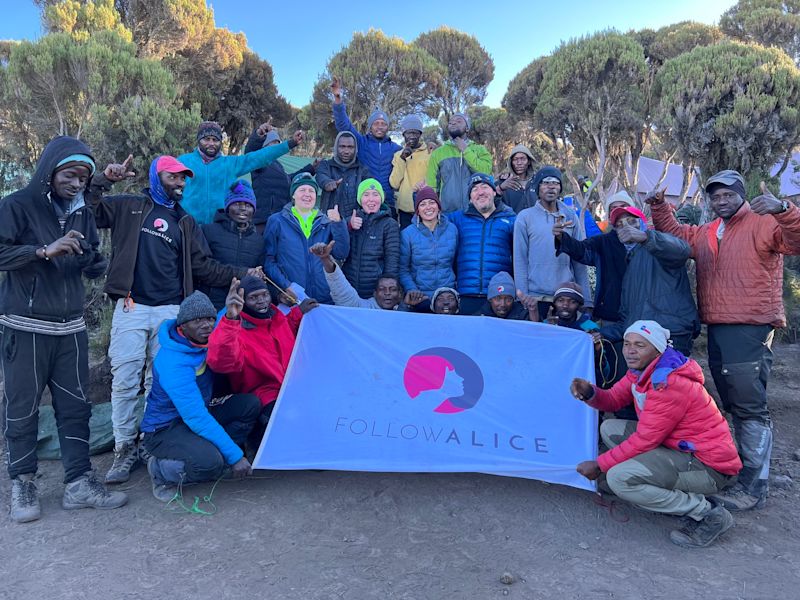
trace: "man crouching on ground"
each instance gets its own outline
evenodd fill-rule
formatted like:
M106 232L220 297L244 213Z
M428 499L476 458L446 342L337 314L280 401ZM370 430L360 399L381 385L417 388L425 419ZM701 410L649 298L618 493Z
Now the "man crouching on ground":
M616 411L633 401L639 422L615 419L603 421L600 430L601 439L610 450L600 455L596 461L584 461L577 466L577 471L592 481L605 475L607 486L620 498L649 511L688 517L684 526L670 533L672 543L689 548L708 546L733 525L733 518L723 506L708 496L726 487L742 466L727 423L713 400L703 386L703 373L697 363L668 346L669 332L654 321L636 321L625 331L623 351L629 370L625 377L608 390L603 390L578 377L571 383L571 392L576 398L601 411Z
M234 476L245 477L253 471L251 465L244 455L242 448L259 415L261 407L258 397L251 394L238 394L212 399L213 373L206 365L207 343L216 321L216 312L209 298L201 292L196 291L182 301L176 320L165 320L159 331L160 349L155 359L152 389L148 396L141 428L145 434L143 444L151 455L148 464L155 498L168 503L178 494L180 485L217 480L229 466Z

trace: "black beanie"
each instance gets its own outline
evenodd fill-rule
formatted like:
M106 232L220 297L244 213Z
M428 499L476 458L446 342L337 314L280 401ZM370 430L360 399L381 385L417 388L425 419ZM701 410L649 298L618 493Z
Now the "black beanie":
M247 275L240 280L239 288L244 290L245 299L250 293L261 290L268 290L266 283L261 278L251 275Z

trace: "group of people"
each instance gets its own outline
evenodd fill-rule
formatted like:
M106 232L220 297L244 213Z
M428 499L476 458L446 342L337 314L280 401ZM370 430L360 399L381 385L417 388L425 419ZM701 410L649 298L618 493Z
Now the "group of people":
M112 194L113 184L134 176L132 157L98 171L88 146L73 138L57 137L46 146L29 185L0 202L0 317L8 471L12 481L11 518L20 523L41 517L35 482L38 406L45 385L52 393L65 471L64 508L116 508L126 503L127 495L108 486L126 482L135 466L146 462L156 498L168 502L187 484L216 479L224 474L246 475L277 399L302 317L319 304L532 321L581 330L591 337L596 349L596 385L575 379L572 395L617 418L604 421L600 433L608 451L577 469L624 499L653 511L690 517L691 524L672 534L672 541L688 547L708 545L733 523L728 511L761 508L767 495L772 429L766 394L774 329L785 325L782 297L782 254L800 254L800 209L763 191L748 203L741 174L724 170L708 179L705 189L715 220L701 226L679 224L662 191L645 198L652 220L624 190L604 200L609 225L605 232L567 203L560 169L536 165L528 148L515 146L504 172L495 180L489 151L469 139L470 121L464 113L450 116L447 142L433 150L422 142L423 119L412 115L401 120L403 147L389 138L390 117L381 111L371 113L365 135L349 121L338 80L333 82L333 119L339 131L332 156L288 175L277 159L304 140L299 130L284 142L268 121L254 130L241 157L222 154L223 131L214 121L199 124L196 149L180 157L158 156L148 167L149 186L141 193ZM83 315L83 278L105 275L105 292L114 302L110 348L114 461L102 482L89 462L87 333ZM690 355L702 321L708 325L709 364L725 412L732 414L736 444L721 413L704 388L702 372ZM685 264L692 257L697 264L697 306L692 294ZM98 228L110 228L111 257L100 253ZM143 419L136 418L141 388L147 397ZM586 266L597 268L593 292Z

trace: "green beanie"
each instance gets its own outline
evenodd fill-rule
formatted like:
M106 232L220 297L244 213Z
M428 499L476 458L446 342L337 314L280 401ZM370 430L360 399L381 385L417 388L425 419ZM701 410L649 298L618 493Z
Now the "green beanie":
M292 198L296 190L303 185L308 185L315 188L318 198L321 192L321 189L314 176L307 172L300 172L292 180L290 186L290 198Z
M382 203L385 199L385 194L381 184L377 180L372 178L368 178L361 182L358 187L357 192L357 200L359 205L361 205L361 198L364 192L370 189L374 189L378 191L380 195Z

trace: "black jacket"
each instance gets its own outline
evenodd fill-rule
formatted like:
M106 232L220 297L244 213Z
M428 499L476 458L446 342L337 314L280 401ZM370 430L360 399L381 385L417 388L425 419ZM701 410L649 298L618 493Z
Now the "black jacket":
M107 263L98 251L99 241L93 212L84 205L82 197L77 198L62 230L50 197L50 185L53 173L59 161L73 154L91 155L89 147L75 138L60 136L50 141L42 153L30 183L24 188L0 200L0 271L8 271L0 284L0 314L18 315L49 321L62 322L79 318L83 315L85 292L81 274L95 279L104 273ZM81 241L82 255L55 257L49 260L37 258L35 251L63 236L70 230L80 231L85 238Z
M350 232L350 253L342 268L347 278L362 298L366 298L372 296L380 276L385 273L398 276L400 248L400 234L398 224L385 208L369 216L360 208L357 215L363 218L362 228Z
M132 288L142 226L155 205L147 190L142 194L103 195L113 185L101 174L94 178L87 201L94 211L98 227L111 229L112 256L104 288L105 293L114 299L127 297ZM186 212L180 204L176 203L179 230L181 234L181 271L183 275L183 294L185 298L195 290L195 282L212 286L229 285L234 276L240 278L246 274L247 269L222 264L212 258L203 234L193 217Z
M262 266L264 262L265 246L263 237L258 233L252 224L246 229L240 230L235 222L231 220L224 209L219 209L215 215L213 223L202 225L202 230L211 252L211 256L220 263L237 267L250 268ZM215 307L219 310L224 307L230 285L228 281L228 285L213 287L205 286L201 289L208 295Z
M317 168L316 181L323 190L320 205L320 209L323 213L337 205L342 218L348 220L352 215L352 211L359 208L357 197L358 186L362 181L371 177L369 170L356 159L346 167L332 158L321 161ZM342 183L332 192L324 191L325 183L343 178Z
M257 206L254 216L254 224L264 224L271 215L280 212L284 205L290 200L289 193L291 179L297 174L303 172L314 173L314 169L310 163L293 174L287 174L281 163L276 160L264 168L256 169L251 172L251 182L257 201ZM244 150L245 154L262 148L265 137L258 135L255 129L249 138Z
M504 319L511 320L530 320L529 312L519 301L515 300L514 301L511 309ZM475 313L476 316L485 316L499 318L492 310L489 300L487 300L478 312Z

